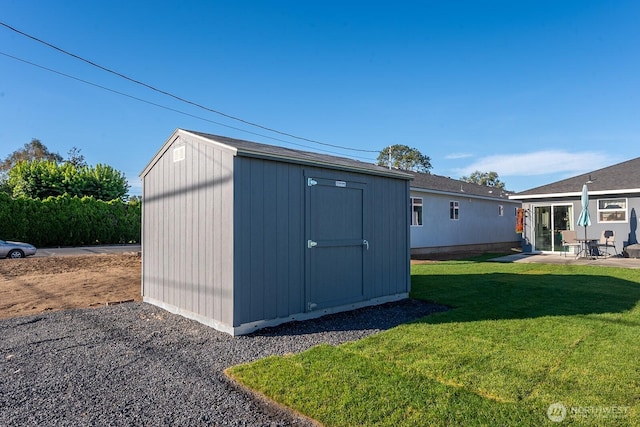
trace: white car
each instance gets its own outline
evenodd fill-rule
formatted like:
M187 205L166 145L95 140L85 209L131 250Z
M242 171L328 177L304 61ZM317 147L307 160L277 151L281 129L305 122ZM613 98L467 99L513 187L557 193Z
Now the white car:
M36 251L36 247L30 244L26 243L0 240L0 258L11 258L15 259L19 258L23 258L27 256L35 255Z

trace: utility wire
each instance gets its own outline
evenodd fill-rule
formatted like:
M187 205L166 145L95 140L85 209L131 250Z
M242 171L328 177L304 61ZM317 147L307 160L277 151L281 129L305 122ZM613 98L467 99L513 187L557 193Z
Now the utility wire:
M304 145L288 141L278 138L262 134L232 126L183 111L153 102L122 92L88 81L44 66L0 51L0 55L7 57L12 59L47 71L100 89L144 103L173 112L235 130L292 145L309 149L342 156L343 154L327 150L314 148ZM353 155L351 157L374 162L377 160L369 158Z
M188 100L167 91L159 89L151 85L135 79L89 60L61 48L36 37L19 30L5 23L0 21L0 25L23 36L45 45L64 54L107 72L154 91L204 110L256 127L288 137L330 147L353 151L373 153L379 153L375 150L368 150L352 148L338 145L330 144L298 136L271 128L239 118L205 106L196 102Z

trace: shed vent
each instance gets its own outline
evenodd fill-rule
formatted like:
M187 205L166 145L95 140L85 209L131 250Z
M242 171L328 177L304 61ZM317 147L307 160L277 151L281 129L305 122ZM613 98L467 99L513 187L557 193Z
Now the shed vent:
M184 146L179 146L174 148L173 153L173 162L177 162L181 161L185 159L185 146L183 145Z

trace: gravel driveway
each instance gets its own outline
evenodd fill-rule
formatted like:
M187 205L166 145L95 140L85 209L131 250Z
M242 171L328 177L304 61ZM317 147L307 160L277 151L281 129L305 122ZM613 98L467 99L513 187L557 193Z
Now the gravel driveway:
M228 381L222 372L227 367L271 355L302 351L320 343L338 344L357 339L446 308L413 300L404 301L343 313L303 322L293 322L248 336L234 337L145 303L130 303L96 309L80 309L0 320L0 426L86 425L304 426L310 423L272 405L258 401Z

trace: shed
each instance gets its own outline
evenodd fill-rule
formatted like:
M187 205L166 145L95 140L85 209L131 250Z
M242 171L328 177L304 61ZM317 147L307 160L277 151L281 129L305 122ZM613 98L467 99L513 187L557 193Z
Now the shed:
M233 335L245 334L264 327L407 298L410 289L409 184L411 175L351 159L301 151L203 133L177 129L141 173L143 187L142 280L143 300Z

